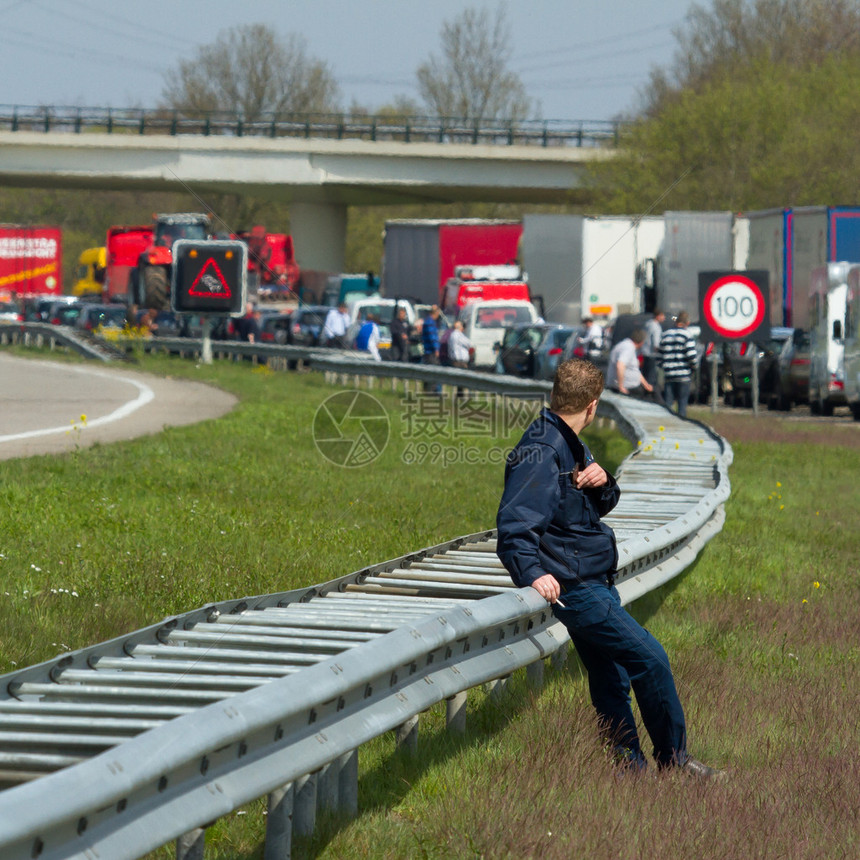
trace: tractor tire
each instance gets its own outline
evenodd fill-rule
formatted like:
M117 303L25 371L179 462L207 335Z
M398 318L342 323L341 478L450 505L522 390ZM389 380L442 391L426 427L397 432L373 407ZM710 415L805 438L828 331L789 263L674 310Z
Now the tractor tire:
M854 421L860 422L860 400L855 402L850 403L850 408Z
M831 417L834 413L834 404L829 400L824 400L820 402L820 412L822 416L827 417Z
M169 291L169 281L166 269L161 266L147 266L141 270L140 277L142 281L144 304L146 308L158 310L170 310Z

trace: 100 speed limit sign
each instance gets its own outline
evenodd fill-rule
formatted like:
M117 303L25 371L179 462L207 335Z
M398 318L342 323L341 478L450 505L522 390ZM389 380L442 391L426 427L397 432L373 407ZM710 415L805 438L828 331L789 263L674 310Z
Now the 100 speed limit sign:
M741 273L729 273L713 280L704 292L702 307L704 320L714 333L720 337L731 339L744 339L761 326L765 318L767 307L765 293L761 285L751 278Z

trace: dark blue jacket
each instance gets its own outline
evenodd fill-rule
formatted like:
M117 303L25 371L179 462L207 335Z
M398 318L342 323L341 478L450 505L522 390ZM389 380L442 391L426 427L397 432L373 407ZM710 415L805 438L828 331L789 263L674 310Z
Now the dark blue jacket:
M604 578L616 571L618 558L614 532L600 519L616 506L621 491L612 475L604 487L579 490L571 482L571 471L578 467L583 468L594 460L587 447L560 418L545 408L527 430L508 458L505 474L505 486L497 517L497 553L517 586L528 586L543 574L552 574L562 586L562 592L583 580Z
M422 334L422 342L425 354L433 354L438 353L440 346L438 327L436 321L429 315L423 319Z

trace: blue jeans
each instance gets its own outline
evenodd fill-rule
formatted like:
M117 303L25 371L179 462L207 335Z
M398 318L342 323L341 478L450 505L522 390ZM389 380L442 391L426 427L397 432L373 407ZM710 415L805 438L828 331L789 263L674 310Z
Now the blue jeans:
M620 757L638 765L645 764L630 703L631 686L636 696L643 722L653 744L653 754L659 768L681 764L687 759L685 719L665 650L621 605L617 589L599 581L586 581L561 594L560 600L565 606L553 605L553 613L567 628L579 656L587 672L591 700L597 712L602 733Z
M676 379L668 378L665 381L665 401L667 406L671 409L675 400L678 402L678 410L677 414L681 417L686 417L691 385L691 378Z

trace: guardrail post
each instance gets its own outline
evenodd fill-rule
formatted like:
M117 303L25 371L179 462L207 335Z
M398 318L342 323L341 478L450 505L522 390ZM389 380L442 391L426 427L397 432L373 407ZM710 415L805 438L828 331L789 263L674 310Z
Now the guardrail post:
M404 749L411 753L417 752L419 718L417 715L410 718L396 728L395 734L396 744L398 748Z
M506 688L509 676L495 679L489 682L488 683L489 694L492 700L497 701L502 697Z
M196 828L179 837L176 841L176 860L203 860L205 843L205 828Z
M356 749L340 757L339 784L339 802L341 812L352 819L358 814L358 750Z
M566 665L568 657L569 651L567 643L566 642L554 652L551 657L551 664L555 670L561 670Z
M534 688L539 688L543 686L544 680L544 664L542 659L538 659L532 663L528 664L526 668L527 679L530 686Z
M466 716L467 694L465 690L447 699L446 702L446 724L449 731L461 734L465 733L466 723Z
M340 761L337 759L323 767L319 773L317 792L318 809L324 811L333 811L337 809L338 805L339 773Z
M296 781L294 798L293 821L294 832L299 836L311 836L315 827L317 800L316 802L318 773L313 773L300 778Z
M291 853L294 799L295 788L293 783L289 783L268 794L267 805L266 834L264 852L264 860L289 860Z

